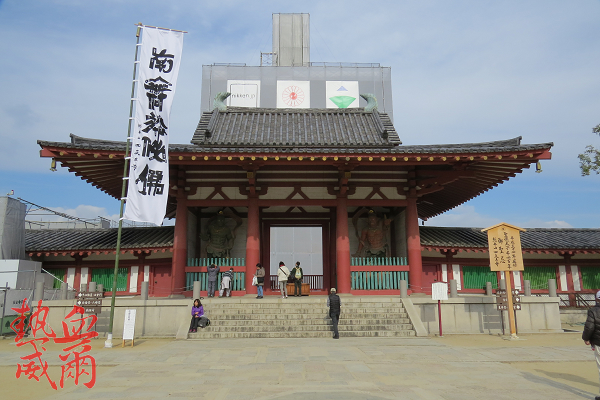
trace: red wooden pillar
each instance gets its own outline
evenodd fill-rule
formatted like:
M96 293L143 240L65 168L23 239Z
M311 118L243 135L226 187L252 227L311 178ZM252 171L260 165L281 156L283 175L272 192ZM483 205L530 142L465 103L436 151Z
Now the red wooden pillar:
M176 220L175 225L173 251L172 268L172 283L171 294L179 294L184 291L186 282L185 269L187 261L187 210L187 200L183 189L179 189L177 197Z
M336 226L336 233L337 277L338 293L350 293L351 287L350 256L350 249L348 231L347 197L343 196L339 196L337 199Z
M407 249L408 255L410 289L415 293L423 293L422 282L422 278L423 270L422 266L421 249L417 210L416 197L409 196L407 197L406 218Z
M257 290L252 285L252 279L256 269L256 264L260 262L260 225L259 216L258 197L248 197L248 218L246 252L246 293L257 293Z
M560 287L560 281L558 285L564 292L565 289L569 291L568 292L569 306L576 307L576 299L574 283L572 271L572 266L571 255L564 253L566 254L562 254L564 261L567 280L567 288Z

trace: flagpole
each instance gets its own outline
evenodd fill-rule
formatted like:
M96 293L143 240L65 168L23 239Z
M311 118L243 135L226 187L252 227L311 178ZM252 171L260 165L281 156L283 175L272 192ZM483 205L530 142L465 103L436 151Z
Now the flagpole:
M112 344L115 304L116 299L117 281L122 231L123 215L128 179L129 159L131 131L135 98L134 99L135 92L137 68L138 64L138 54L139 52L142 23L138 23L137 26L136 36L137 40L136 44L131 94L129 120L124 163L122 191L120 202L120 212L117 238L115 262L113 280L111 304L109 326L107 339L105 342L105 348L113 348Z

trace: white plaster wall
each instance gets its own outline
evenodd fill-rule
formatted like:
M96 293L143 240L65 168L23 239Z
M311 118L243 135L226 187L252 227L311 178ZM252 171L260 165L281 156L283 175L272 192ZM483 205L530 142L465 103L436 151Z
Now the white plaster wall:
M600 265L600 261L599 256L598 254L577 254L572 257L572 260L580 260L591 259L598 260L598 265ZM561 259L563 258L561 257L560 257Z
M307 195L310 199L334 199L337 197L328 193L328 189L325 187L303 187L302 192ZM297 195L293 198L302 198Z
M399 200L406 199L406 195L399 195L397 189L392 187L383 187L379 190L389 199Z
M295 189L289 187L285 188L281 187L270 187L265 195L261 195L259 199L284 199L288 197L293 191Z
M137 291L138 274L139 268L138 266L132 266L130 269L130 274L129 291L132 293L136 293Z
M353 195L347 197L350 199L364 199L372 192L372 188L368 187L358 187ZM375 198L380 199L382 198L378 195L377 195L373 197Z
M115 255L112 251L108 254L98 254L100 255L92 254L90 255L83 260L84 265L87 263L95 261L108 261L114 264ZM48 256L41 257L42 261L71 262L75 261L73 257L69 256L55 256L52 255ZM164 253L161 251L154 253L149 254L145 257L148 259L152 259L171 258L173 254L168 250ZM139 258L128 252L124 254L120 254L120 261L129 260L136 260Z

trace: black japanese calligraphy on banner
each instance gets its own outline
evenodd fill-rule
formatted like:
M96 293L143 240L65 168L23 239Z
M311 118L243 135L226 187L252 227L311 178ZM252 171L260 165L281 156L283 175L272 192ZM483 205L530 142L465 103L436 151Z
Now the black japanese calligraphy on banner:
M165 215L168 195L169 181L168 151L169 143L169 123L171 106L175 92L182 51L183 33L160 29L143 27L140 54L134 126L131 151L127 200L124 218L132 221L147 222L161 225Z
M487 231L490 260L490 266L492 271L516 271L523 270L523 262L520 236L520 232L525 230L508 224L502 223L486 229L482 230L483 232Z

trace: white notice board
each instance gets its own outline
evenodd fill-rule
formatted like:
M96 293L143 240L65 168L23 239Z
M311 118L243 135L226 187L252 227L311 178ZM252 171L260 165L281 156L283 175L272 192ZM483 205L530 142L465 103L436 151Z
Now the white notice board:
M134 338L135 325L136 313L136 309L126 309L125 314L123 334L123 340L133 340Z
M432 299L435 300L448 300L448 284L446 283L441 282L437 282L432 284Z

